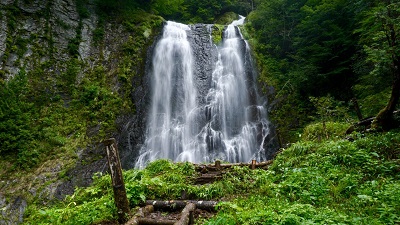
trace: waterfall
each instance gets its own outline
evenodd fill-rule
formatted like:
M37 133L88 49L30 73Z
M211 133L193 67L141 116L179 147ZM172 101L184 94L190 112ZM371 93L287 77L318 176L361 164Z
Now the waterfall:
M270 131L265 109L258 99L255 74L251 60L250 50L247 43L243 38L237 26L243 24L244 16L227 26L224 32L222 44L218 46L213 45L211 41L211 30L209 25L195 27L169 21L164 26L162 38L158 42L154 50L150 75L151 79L151 104L147 121L146 139L140 150L135 166L141 168L151 161L162 158L170 159L174 161L209 162L217 159L232 162L247 162L253 159L260 161L265 159L265 140ZM207 32L208 42L211 47L207 49L195 47L202 40L198 35L194 35L194 29L203 29ZM202 68L194 66L202 58L214 65L212 71L196 71ZM207 52L198 56L196 48ZM208 82L199 82L199 80L209 80ZM216 55L214 62L211 55ZM201 79L199 74L203 74Z

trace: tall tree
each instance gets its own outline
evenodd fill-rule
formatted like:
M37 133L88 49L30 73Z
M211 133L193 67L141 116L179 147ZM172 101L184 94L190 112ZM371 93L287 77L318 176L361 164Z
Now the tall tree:
M32 116L32 108L33 104L29 102L25 95L28 93L28 81L25 72L21 72L12 79L4 84L0 85L0 154L20 154L25 151L29 151L28 146L33 137L31 126Z
M400 94L400 43L400 0L380 0L375 2L374 6L367 12L362 24L360 31L362 36L361 42L367 55L367 59L373 66L373 70L370 72L376 75L381 76L387 73L391 75L392 79L389 83L391 83L391 93L390 98L387 104L378 114L373 122L372 127L387 130L393 127L393 111L395 110L399 100Z
M352 71L351 66L357 40L353 33L355 19L354 8L351 3L353 1L341 0L316 0L308 1L301 9L301 14L302 18L300 23L296 28L294 43L294 47L296 50L294 57L296 60L297 70L295 74L300 74L302 78L299 81L299 87L302 92L309 95L320 96L331 94L337 98L345 100L350 99L351 95L350 90L351 85L355 80L355 76Z

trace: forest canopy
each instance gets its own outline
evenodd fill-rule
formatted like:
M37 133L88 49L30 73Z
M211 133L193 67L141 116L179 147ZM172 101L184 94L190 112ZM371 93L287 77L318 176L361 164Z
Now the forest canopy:
M328 97L335 100L330 107L337 107L344 103L348 106L353 98L359 102L363 117L376 116L381 109L390 104L388 116L397 108L399 91L399 58L400 16L400 1L396 0L377 1L355 0L334 0L330 1L322 0L272 0L268 1L258 1L257 7L248 17L247 29L254 35L252 43L257 56L261 81L273 85L276 89L274 99L285 99L276 104L275 118L280 126L289 126L287 118L293 118L290 124L303 123L311 119L305 115L315 114L317 106L310 101L310 97ZM293 106L297 110L290 110ZM387 123L394 124L393 120Z
M227 12L235 12L239 14L246 15L255 8L255 4L253 0L206 0L202 1L190 0L121 0L117 1L107 0L97 0L97 5L104 11L108 13L113 13L125 10L128 8L139 9L145 10L151 13L161 16L167 20L174 20L179 22L194 23L212 23L220 16Z

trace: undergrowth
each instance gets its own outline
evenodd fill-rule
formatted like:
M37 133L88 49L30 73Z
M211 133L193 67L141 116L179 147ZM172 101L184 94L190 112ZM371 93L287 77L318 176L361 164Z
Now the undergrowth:
M399 157L400 135L397 131L383 134L375 134L363 136L358 133L354 142L342 140L319 142L305 141L299 142L284 151L275 160L272 166L263 174L265 183L261 184L248 195L223 204L220 214L205 224L398 224L400 220L400 164Z
M147 199L180 199L184 192L187 199L225 200L219 204L220 212L208 221L200 221L206 224L398 224L400 220L400 163L399 159L400 135L398 131L381 134L353 134L354 142L340 139L320 141L301 141L294 144L277 156L269 170L250 170L249 168L235 167L224 175L224 179L208 185L194 185L196 174L192 163L173 163L167 160L160 160L150 163L145 169L124 171L125 184L131 208L134 208ZM92 187L76 189L74 194L65 198L65 200L49 207L29 206L26 215L25 224L89 224L103 220L116 219L116 211L113 201L111 183L109 175L96 174Z

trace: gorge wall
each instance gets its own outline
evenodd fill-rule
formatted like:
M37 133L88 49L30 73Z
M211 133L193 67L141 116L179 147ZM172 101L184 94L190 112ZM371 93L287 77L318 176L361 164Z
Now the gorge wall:
M27 162L37 158L38 163L21 170L13 170L14 163L6 158L1 158L0 181L0 224L16 224L22 222L23 214L31 201L35 201L39 204L49 204L54 198L63 199L66 194L72 194L76 186L85 186L89 184L94 173L107 171L104 149L100 140L112 136L118 139L121 158L125 168L131 168L129 161L133 152L132 148L140 139L142 135L145 99L147 94L146 81L143 77L147 51L151 46L162 25L162 18L150 15L143 19L127 18L124 25L115 15L100 15L93 0L0 0L0 81L7 82L20 74L25 74L31 89L28 100L32 102L36 117L34 124L40 127L38 133L46 133L36 137L41 148L31 149L35 157L23 159ZM68 123L66 116L77 118ZM107 104L110 100L118 103ZM82 101L87 103L80 107Z

